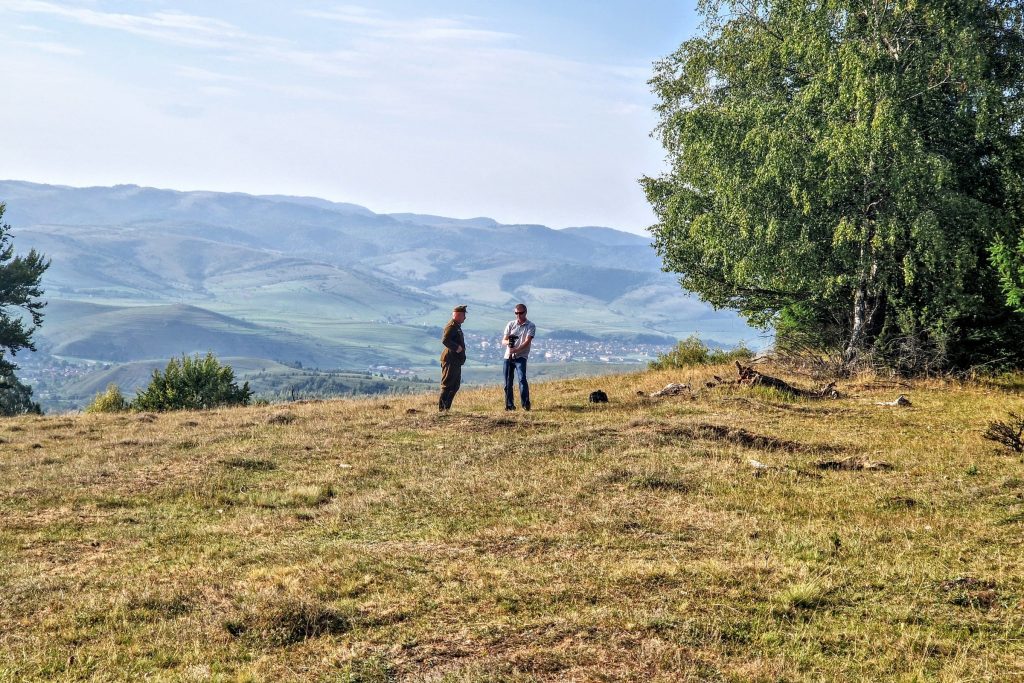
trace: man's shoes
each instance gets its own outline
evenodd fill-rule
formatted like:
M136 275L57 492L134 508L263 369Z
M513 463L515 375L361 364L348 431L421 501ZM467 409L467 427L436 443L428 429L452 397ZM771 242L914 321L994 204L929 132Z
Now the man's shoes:
M529 411L531 410L531 406L528 404L526 404L522 406L522 407L524 411Z
M516 410L515 406L506 406L505 409L507 411L514 411Z

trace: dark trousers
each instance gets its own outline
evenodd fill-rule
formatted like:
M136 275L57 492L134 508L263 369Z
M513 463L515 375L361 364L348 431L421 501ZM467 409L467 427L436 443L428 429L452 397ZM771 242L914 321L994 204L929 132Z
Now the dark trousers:
M451 363L441 362L441 391L439 401L439 410L450 410L452 402L461 385L461 374L462 366L457 362Z
M523 357L519 357L512 359L505 359L503 367L505 384L504 384L506 408L515 408L513 385L516 372L518 371L521 403L524 409L530 409L531 403L530 404L529 385L527 379L527 358Z

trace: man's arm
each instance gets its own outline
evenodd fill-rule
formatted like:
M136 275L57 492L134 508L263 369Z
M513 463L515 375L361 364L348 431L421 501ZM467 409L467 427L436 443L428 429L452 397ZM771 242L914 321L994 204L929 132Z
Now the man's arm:
M513 349L513 353L516 354L529 349L532 343L534 336L533 334L529 334L529 332L535 332L535 327L529 327L528 332L523 334L523 339L521 339L519 344Z
M513 349L513 353L517 354L521 352L530 348L534 336L526 336L524 341L517 346Z

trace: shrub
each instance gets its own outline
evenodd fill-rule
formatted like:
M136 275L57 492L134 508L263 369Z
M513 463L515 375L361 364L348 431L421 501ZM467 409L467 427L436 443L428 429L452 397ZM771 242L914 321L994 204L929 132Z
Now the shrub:
M1024 452L1024 418L1011 411L1008 422L996 421L991 422L983 434L983 438L993 441L1018 453Z
M660 354L657 359L648 363L651 369L658 370L687 367L699 365L713 365L729 363L738 360L748 360L754 356L753 352L742 344L731 350L710 349L695 334L677 343L675 348L664 354Z
M124 412L130 409L130 403L122 394L117 384L110 383L104 392L98 392L90 404L83 410L87 413L111 413Z
M172 358L163 373L155 369L150 384L138 394L132 404L132 408L148 411L195 410L234 405L248 405L253 394L247 381L240 388L235 381L232 368L219 363L211 352L203 358L198 355L192 357L183 355L181 359Z

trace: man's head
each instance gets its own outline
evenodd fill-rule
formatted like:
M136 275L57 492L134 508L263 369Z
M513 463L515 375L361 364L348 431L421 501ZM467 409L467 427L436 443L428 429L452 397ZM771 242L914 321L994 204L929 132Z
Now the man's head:
M454 307L452 315L452 319L461 324L466 318L467 309L467 305L459 305Z
M514 308L514 312L516 319L521 321L526 319L527 309L526 305L519 303Z

